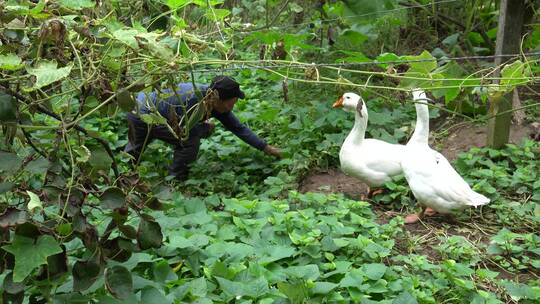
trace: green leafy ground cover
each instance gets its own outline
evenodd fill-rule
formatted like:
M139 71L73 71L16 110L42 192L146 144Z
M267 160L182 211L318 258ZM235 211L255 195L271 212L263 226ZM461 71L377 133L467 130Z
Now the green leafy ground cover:
M336 93L297 101L309 105L299 109L296 103L284 104L277 92L264 91L265 86L255 86L245 79L250 100L239 104L236 113L269 141L284 148L286 158L277 162L255 151L224 130L219 129L204 144L190 180L182 184L164 181L166 164L170 161L170 148L158 142L152 144L137 170L144 179L160 181L151 192L166 205L162 211L144 211L149 221L133 217L108 238L120 242L108 261L105 275L100 274L100 267L87 261L90 253L78 238L65 243L73 275L59 277L52 289L35 286L26 292L37 295L47 289L56 303L84 302L93 298L105 303L161 302L165 303L214 302L300 303L305 302L420 303L504 303L508 301L533 304L540 296L538 272L540 258L538 228L540 217L538 171L539 144L531 140L499 150L473 148L454 162L456 169L481 192L489 196L494 202L480 210L464 212L455 224L430 219L421 227L404 227L401 217L387 218L379 210L411 210L415 203L402 177L387 185L390 191L370 203L346 198L339 194L301 193L295 191L301 178L313 167L336 167L340 144L352 125L351 116L330 107ZM370 108L370 135L397 142L405 140L414 120L414 110L411 104L390 103L376 97L367 101ZM34 255L36 245L25 244L25 237L19 237L12 244L3 246L7 252L25 252L30 256L16 255L14 274L4 274L4 289L16 294L21 283L15 283L42 264L55 247L43 247L46 256ZM119 120L95 119L86 127L100 129L120 150L125 142L125 126L120 115ZM112 187L101 196L102 203L113 205L124 197ZM96 224L100 233L106 229L106 217L89 209L91 222ZM42 174L43 160L36 159L27 167L35 178ZM130 240L138 231L149 235L138 241L144 250L134 248ZM162 229L155 230L145 228L154 218ZM162 237L164 242L158 250L151 244ZM436 119L440 112L434 109L431 118ZM124 171L133 170L126 161ZM39 238L36 246L46 246Z
M137 282L142 277L146 280L139 286L141 298L151 291L153 296L184 301L251 302L294 302L431 303L504 303L508 301L534 303L540 296L538 275L540 202L538 159L540 146L531 140L499 150L474 148L460 155L453 165L477 190L489 196L494 202L480 210L468 210L457 217L457 223L437 218L415 227L404 227L401 217L386 217L380 210L412 210L414 200L403 178L387 185L390 191L370 203L348 199L339 194L299 193L294 190L304 174L312 167L336 166L340 143L353 124L347 114L330 107L333 95L306 102L311 106L300 109L254 87L246 90L253 98L239 105L237 112L251 126L275 144L281 143L288 157L276 162L254 151L227 132L220 130L204 144L191 179L181 184L172 183L173 191L164 187L156 195L169 204L167 210L151 213L163 229L164 247L151 253L135 253L127 263ZM370 133L374 136L388 135L390 141L403 141L413 120L414 110L411 104L398 106L376 99L370 100ZM148 178L162 179L170 151L157 142L151 147L140 168L143 175L147 167L164 166L160 175L151 170ZM156 266L167 274L156 274ZM436 118L440 111L434 110L431 117ZM144 287L152 281L162 283ZM392 128L397 124L405 128Z
M422 242L432 231L424 235L412 233L405 228L400 217L380 225L370 203L347 199L340 195L290 192L280 200L220 198L217 194L206 198L195 197L189 198L173 194L166 211L152 213L163 229L165 244L153 252L136 253L123 265L133 272L133 288L140 291L141 299L170 302L176 301L225 302L235 300L240 303L309 302L416 303L464 303L504 303L506 298L532 304L539 298L538 279L538 234L534 232L539 223L538 183L532 173L525 177L520 171L531 172L536 162L531 149L539 148L538 144L529 141L525 146L513 146L501 151L475 149L461 156L456 163L458 168L474 166L476 174L466 177L479 183L495 201L481 212L463 216L461 224L446 224L433 228L438 237L436 242ZM525 196L536 190L535 196L525 203L503 197L512 184L523 188ZM497 178L482 176L483 166L497 167ZM485 161L485 155L496 153L500 162ZM516 163L517 170L506 167L508 160ZM525 274L520 283L512 281L518 274ZM490 191L491 187L497 187L499 191ZM485 238L475 244L475 238Z

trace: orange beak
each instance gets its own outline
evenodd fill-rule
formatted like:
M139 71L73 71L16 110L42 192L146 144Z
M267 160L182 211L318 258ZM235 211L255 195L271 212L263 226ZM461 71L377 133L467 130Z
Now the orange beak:
M343 107L343 97L341 96L333 105L332 107L335 108L339 108Z

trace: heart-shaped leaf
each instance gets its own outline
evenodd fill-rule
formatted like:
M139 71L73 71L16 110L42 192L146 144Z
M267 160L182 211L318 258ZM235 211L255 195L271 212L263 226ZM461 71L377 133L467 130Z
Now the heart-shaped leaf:
M110 209L115 209L123 207L125 203L125 195L122 190L116 187L110 187L105 190L100 197L100 201L103 207Z
M6 94L2 92L0 92L0 123L3 123L16 122L16 106L13 99L11 95Z
M162 283L173 280L177 280L179 278L178 277L174 271L173 271L169 265L168 261L165 260L155 263L153 269L154 281L156 281Z
M313 264L308 264L310 265L298 266L291 266L282 270L286 273L289 277L297 278L300 278L306 280L316 280L320 275L319 269L317 265Z
M386 265L379 263L374 263L370 264L364 264L362 267L365 274L369 279L374 280L378 280L382 278L386 271L388 267Z
M32 192L27 190L28 191L26 191L30 198L30 200L28 203L27 207L30 212L33 212L35 208L39 208L42 209L43 207L42 203L39 197L39 196Z
M13 227L14 226L19 225L25 222L27 218L27 213L23 211L13 207L8 207L0 216L0 227L3 228Z
M122 89L117 93L116 100L118 104L119 107L124 111L128 112L135 108L136 104L136 103L132 95L128 90Z
M327 294L339 285L339 284L328 282L315 282L312 291L315 294Z
M110 157L107 153L105 149L100 146L99 147L95 147L90 149L90 155L88 161L89 164L96 170L101 170L108 171L110 168L112 163L112 159Z
M46 172L50 166L50 162L46 159L41 157L31 161L26 165L25 169L31 173L34 174L42 174L46 173Z
M263 277L260 277L254 280L251 280L247 282L240 282L232 281L218 277L215 277L223 291L227 294L231 296L247 296L255 298L263 295L268 292L269 289L267 280Z
M417 300L408 292L402 292L398 297L394 299L393 304L418 304Z
M0 151L0 159L3 161L0 161L0 171L4 171L5 172L10 173L15 171L21 166L22 162L21 160L16 154L2 151Z
M121 225L118 227L122 234L128 238L132 239L136 239L137 237L137 232L135 228L133 226L129 225Z
M3 286L4 291L10 294L17 294L25 290L25 283L23 282L17 282L17 283L13 281L13 274L11 271L4 279L2 288Z
M406 56L405 59L411 61L409 71L412 72L419 72L417 73L427 74L434 70L437 66L437 61L428 51L424 50L420 55L416 56Z
M70 235L73 230L72 225L71 223L64 223L57 225L56 229L58 233L62 236L66 236Z
M300 282L293 284L288 283L284 282L279 282L277 285L279 291L287 296L291 303L303 303L306 298L307 300L309 292L304 282Z
M142 290L141 295L141 302L144 303L153 303L168 304L172 303L170 299L167 298L157 289L155 287L147 286Z
M15 185L14 183L10 182L0 182L0 194L2 194L6 192L11 191Z
M82 291L87 289L96 281L99 276L101 269L100 265L94 261L77 261L74 265L72 270L73 278L73 290L79 292L77 291Z
M133 283L132 276L129 270L123 266L117 265L105 270L105 285L107 289L115 298L120 299L127 299L133 292Z
M161 245L163 237L161 230L161 228L158 223L152 220L141 217L141 219L138 227L137 238L139 245L141 249L155 248L159 248Z
M516 283L511 281L504 280L501 284L514 301L519 301L522 299L536 300L540 299L540 291L536 288L529 286L525 284Z
M134 244L130 240L124 239L120 237L117 237L111 240L107 240L102 246L104 255L108 258L112 259L116 261L123 262L127 261L131 256L131 252L136 249Z

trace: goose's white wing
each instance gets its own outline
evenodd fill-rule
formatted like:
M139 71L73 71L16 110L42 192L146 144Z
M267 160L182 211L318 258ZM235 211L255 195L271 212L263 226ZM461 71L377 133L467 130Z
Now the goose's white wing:
M340 154L341 169L347 174L358 178L371 186L380 186L392 179L390 178L402 172L401 163L401 158L403 157L404 147L403 145L392 144L382 141L374 139L365 139L361 145L353 146L343 145Z
M395 175L401 173L401 160L403 155L404 149L403 145L388 143L380 140L372 139L366 139L364 145L366 159L366 166L373 170L390 173L391 175Z
M443 155L427 147L423 147L410 150L403 162L403 170L413 192L419 201L428 206L440 212L447 212L453 209L457 209L469 206L477 206L489 203L489 199L473 191L467 183L454 169Z
M438 187L435 188L437 194L449 201L459 202L465 205L474 206L482 205L488 202L482 203L482 201L474 197L473 193L476 194L470 187L466 181L459 175L444 156L438 152L431 150L435 155L436 165L436 169L433 174L437 174L437 179L439 183Z

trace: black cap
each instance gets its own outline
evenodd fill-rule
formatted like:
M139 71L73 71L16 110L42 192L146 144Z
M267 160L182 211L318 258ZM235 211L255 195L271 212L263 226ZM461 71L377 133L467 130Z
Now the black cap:
M216 76L212 81L209 88L217 90L221 100L224 100L236 97L243 99L245 98L245 94L240 89L238 82L234 79L230 77L221 75L222 76Z

